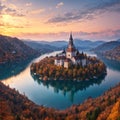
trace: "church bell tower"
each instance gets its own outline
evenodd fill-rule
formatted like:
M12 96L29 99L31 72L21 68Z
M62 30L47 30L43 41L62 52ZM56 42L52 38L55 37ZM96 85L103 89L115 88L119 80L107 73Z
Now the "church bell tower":
M66 52L66 57L70 59L75 56L76 50L75 46L74 46L72 34L71 32L70 35L68 46Z

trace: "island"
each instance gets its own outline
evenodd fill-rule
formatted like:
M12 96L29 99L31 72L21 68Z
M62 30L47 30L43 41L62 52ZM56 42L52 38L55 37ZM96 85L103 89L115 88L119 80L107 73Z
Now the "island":
M32 63L31 67L30 68L32 74L39 76L39 79L42 80L72 80L76 81L87 80L100 78L102 76L106 74L106 67L104 63L100 60L95 57L87 56L85 53L81 52L81 54L75 46L73 42L73 39L72 34L71 32L69 40L68 47L61 52L55 56L47 57L43 59L37 63Z

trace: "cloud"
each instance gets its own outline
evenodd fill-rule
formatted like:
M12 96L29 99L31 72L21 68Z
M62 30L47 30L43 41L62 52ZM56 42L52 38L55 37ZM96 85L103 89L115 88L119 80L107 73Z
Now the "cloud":
M31 1L30 3L26 3L27 8L28 7L32 6L32 5Z
M60 15L54 16L50 18L47 22L50 23L57 23L71 21L76 21L76 20L80 21L85 20L94 19L96 15L106 12L110 12L111 11L116 12L120 12L120 0L110 0L108 1L102 0L102 2L101 2L97 5L88 6L87 8L83 10L79 10L67 12Z
M0 2L0 15L5 14L6 14L14 16L21 17L25 16L26 15L22 14L21 10L17 9L17 7L13 4L9 4L9 6L7 6L3 4Z
M61 2L57 4L56 7L57 8L59 8L65 4L62 2Z
M6 26L2 23L0 23L0 27Z
M1 0L1 2L6 2L8 0Z
M76 36L80 35L81 37L89 39L94 39L98 40L99 39L111 41L109 40L115 40L120 38L120 29L116 29L118 30L108 30L97 32L82 32L80 31L73 33L77 35Z
M89 40L88 39L95 41L93 40L105 40L107 41L116 40L120 38L120 29L116 29L118 30L109 30L97 32L87 32L79 31L73 32L73 35L74 39L77 38L85 40ZM36 39L40 38L42 40L46 40L44 39L49 40L68 40L69 36L70 33L68 32L62 32L54 33L56 32L52 32L48 33L21 33L20 37L21 36L23 36L24 39L25 37L31 39Z
M30 12L30 14L39 14L44 12L46 10L43 8L41 9L37 9Z
M3 22L5 23L1 22L0 25L0 27L11 28L23 28L25 27L21 25L17 25L8 23Z
M0 1L0 14L1 12L5 7L5 5L3 5Z
M90 11L85 11L83 12L79 10L77 11L73 11L64 13L63 15L51 18L48 20L48 23L57 23L70 21L79 20L81 21L85 19L93 19L94 18L94 14Z
M10 8L5 8L4 11L4 13L14 16L18 17L22 17L26 15L22 14L20 10L18 10Z
M8 6L10 7L8 8L15 9L17 10L19 8L14 4L10 3Z

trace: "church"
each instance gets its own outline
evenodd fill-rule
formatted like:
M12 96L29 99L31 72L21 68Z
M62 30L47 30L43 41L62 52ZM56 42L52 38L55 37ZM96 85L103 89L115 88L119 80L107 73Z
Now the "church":
M80 53L79 52L76 48L73 42L72 32L70 35L68 46L65 50L62 51L64 52L62 52L57 55L56 56L54 62L55 65L60 66L64 66L64 68L69 68L71 64L72 65L80 65L84 67L85 65L86 67L87 62L87 58L85 54L82 53L84 52Z

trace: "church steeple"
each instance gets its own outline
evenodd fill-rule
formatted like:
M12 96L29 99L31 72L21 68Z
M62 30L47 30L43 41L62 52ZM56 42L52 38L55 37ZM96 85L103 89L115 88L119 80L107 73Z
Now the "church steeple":
M73 41L72 32L70 34L69 42L69 46L67 47L74 47Z
M69 58L70 59L76 55L76 49L73 42L72 32L71 31L70 36L68 46L66 50L66 58Z

